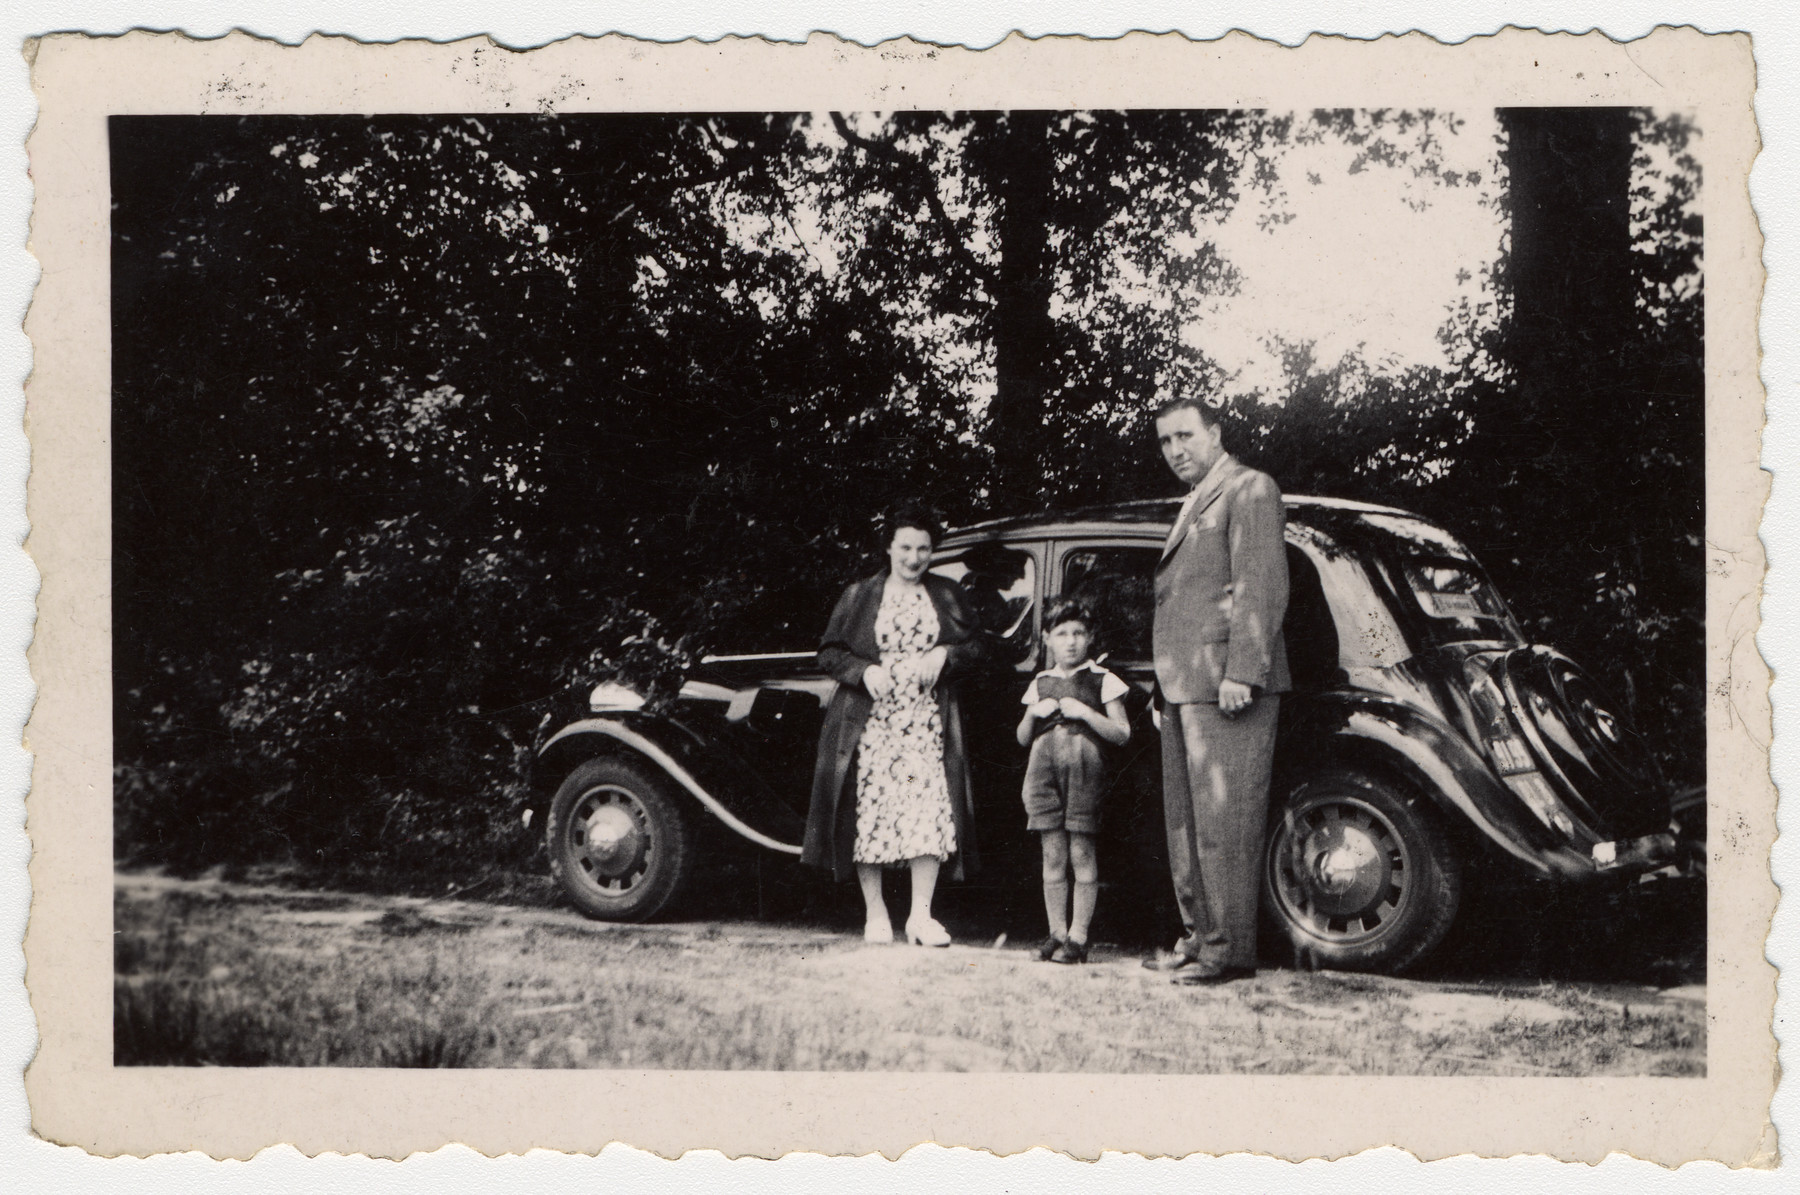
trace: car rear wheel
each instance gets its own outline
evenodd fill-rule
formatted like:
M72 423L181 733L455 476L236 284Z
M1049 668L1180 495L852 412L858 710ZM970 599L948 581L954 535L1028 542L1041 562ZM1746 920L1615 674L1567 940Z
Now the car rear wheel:
M1330 969L1397 972L1420 960L1443 939L1456 915L1461 893L1460 869L1437 813L1421 796L1382 777L1351 770L1336 770L1304 779L1292 787L1273 815L1264 866L1264 908L1294 947L1303 964Z
M684 809L650 768L626 758L598 758L582 762L563 782L552 801L546 832L552 872L571 901L587 916L612 921L645 921L667 909L684 891L694 867L693 838Z

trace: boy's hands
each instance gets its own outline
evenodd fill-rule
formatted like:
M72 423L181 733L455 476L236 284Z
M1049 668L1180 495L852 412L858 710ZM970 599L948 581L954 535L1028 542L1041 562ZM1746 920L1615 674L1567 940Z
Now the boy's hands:
M1059 698L1044 697L1027 706L1016 733L1020 746L1030 746L1038 720L1058 714L1084 725L1106 742L1121 747L1131 736L1123 699L1115 698L1108 703L1104 711L1090 707L1072 695Z
M1028 707L1030 715L1035 718L1047 718L1059 712L1066 718L1075 719L1090 723L1100 713L1071 695L1058 698L1048 697L1042 698Z
M1065 718L1091 723L1093 717L1097 712L1073 696L1064 696L1058 700L1058 707Z

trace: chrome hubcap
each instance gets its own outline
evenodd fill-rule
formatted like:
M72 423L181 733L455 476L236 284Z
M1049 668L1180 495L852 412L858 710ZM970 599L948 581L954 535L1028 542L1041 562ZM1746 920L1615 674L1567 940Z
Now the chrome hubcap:
M1371 805L1353 797L1336 797L1316 804L1302 804L1277 831L1270 860L1273 893L1282 916L1322 941L1349 945L1377 938L1409 899L1409 862L1406 847L1392 823Z
M629 891L643 880L653 854L652 832L646 810L631 791L614 786L602 786L584 793L572 814L569 835L573 859L587 880L603 891L615 894Z
M1355 828L1335 826L1312 836L1303 848L1309 861L1307 873L1314 894L1347 911L1362 907L1381 877L1381 861L1374 842L1368 835Z

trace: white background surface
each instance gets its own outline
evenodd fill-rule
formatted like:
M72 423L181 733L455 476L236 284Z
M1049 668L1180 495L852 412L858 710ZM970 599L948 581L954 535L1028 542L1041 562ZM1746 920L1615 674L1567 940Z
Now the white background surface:
M1800 7L1789 0L1672 0L1666 4L1572 0L1504 5L1485 0L1249 3L941 1L631 0L604 5L518 0L482 5L447 0L352 4L327 0L19 0L0 10L0 717L2 745L23 727L33 693L24 662L37 577L22 549L27 452L21 420L30 349L20 329L37 270L25 248L31 196L23 145L36 111L19 45L26 36L65 30L177 29L212 37L236 28L292 42L315 30L382 42L416 35L442 40L486 32L508 46L527 47L573 33L621 32L658 39L755 33L795 40L818 28L868 43L903 34L976 46L992 44L1011 30L1112 36L1138 28L1212 38L1236 27L1290 44L1317 30L1359 37L1420 29L1448 42L1488 33L1510 24L1635 38L1662 22L1753 33L1759 76L1757 112L1765 147L1751 179L1770 273L1762 322L1769 415L1764 461L1777 477L1763 530L1771 565L1760 644L1776 673L1774 779L1788 793L1800 784L1800 690L1786 677L1800 661L1800 500L1785 473L1800 470L1800 418L1794 410L1800 322L1800 112ZM491 1162L458 1148L399 1164L340 1158L306 1161L290 1150L271 1151L248 1163L217 1164L195 1157L103 1161L32 1139L20 1075L35 1041L20 947L29 900L22 799L30 776L24 751L0 745L0 1190L117 1191L139 1194L308 1190L454 1193L521 1190L688 1191L1209 1191L1608 1191L1800 1191L1800 1107L1791 1081L1776 1098L1773 1115L1795 1160L1785 1173L1730 1172L1712 1163L1672 1172L1618 1157L1595 1169L1536 1160L1421 1164L1393 1150L1336 1163L1293 1166L1254 1157L1163 1163L1116 1157L1094 1167L1040 1152L1011 1160L926 1147L894 1166L876 1159L729 1163L714 1154L671 1163L615 1147L597 1160L544 1154ZM1780 909L1768 952L1777 965L1800 964L1793 910ZM1785 837L1775 849L1776 877L1800 876L1795 846ZM1775 1026L1783 1036L1794 985L1787 982ZM1790 806L1781 818L1784 832L1799 824Z

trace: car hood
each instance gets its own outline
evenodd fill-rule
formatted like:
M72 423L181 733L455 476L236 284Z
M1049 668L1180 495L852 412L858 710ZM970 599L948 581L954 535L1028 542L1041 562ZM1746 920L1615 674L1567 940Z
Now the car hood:
M1580 666L1561 653L1547 647L1525 647L1497 659L1494 673L1541 766L1572 806L1604 834L1623 837L1661 832L1669 827L1668 791L1648 746L1619 709Z
M738 688L773 682L816 678L823 675L814 651L785 653L762 653L738 655L714 655L705 657L689 674L689 679Z

